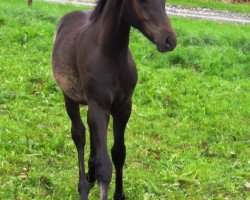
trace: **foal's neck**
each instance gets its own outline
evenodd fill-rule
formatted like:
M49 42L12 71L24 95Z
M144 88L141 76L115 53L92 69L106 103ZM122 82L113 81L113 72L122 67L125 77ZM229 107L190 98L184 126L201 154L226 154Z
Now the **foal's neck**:
M125 22L122 18L122 16L124 0L107 0L107 2L101 15L99 19L99 24L101 28L99 35L99 42L101 46L105 52L105 54L115 56L115 57L120 56L126 54L128 50L129 38L130 29L130 25Z

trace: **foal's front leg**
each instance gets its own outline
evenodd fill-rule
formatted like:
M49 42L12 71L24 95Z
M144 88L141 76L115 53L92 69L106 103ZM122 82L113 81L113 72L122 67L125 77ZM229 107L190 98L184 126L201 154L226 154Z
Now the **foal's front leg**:
M88 124L90 129L90 133L92 136L94 140L94 144L96 148L96 152L97 156L95 164L95 175L100 187L101 197L102 200L107 200L108 196L108 191L112 175L112 164L108 154L107 147L107 130L109 119L109 113L99 106L97 103L89 102L88 105L89 106L88 113Z
M131 102L125 104L118 112L113 114L113 120L114 144L112 148L112 159L115 166L116 172L116 185L114 197L114 200L125 200L125 197L123 187L123 166L125 161L126 155L126 147L124 141L124 136L125 128L130 116L131 112Z
M87 180L85 175L84 160L84 147L86 142L85 139L85 128L80 116L80 112L79 105L78 103L71 100L65 95L64 97L65 99L65 104L67 112L71 120L72 124L71 130L72 138L74 142L77 149L78 156L79 170L79 180L78 189L80 193L81 199L82 200L87 200L88 198L89 188L89 184Z

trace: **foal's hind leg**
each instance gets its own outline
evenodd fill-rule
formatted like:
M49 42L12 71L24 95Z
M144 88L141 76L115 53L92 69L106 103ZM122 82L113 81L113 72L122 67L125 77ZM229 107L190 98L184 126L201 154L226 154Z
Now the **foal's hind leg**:
M85 175L84 160L84 147L86 142L85 139L85 128L80 116L80 114L79 103L75 102L70 99L65 95L64 96L66 109L69 116L71 120L72 124L71 130L72 138L74 142L77 149L78 156L79 170L79 181L78 188L80 193L81 199L82 200L87 200L88 198L89 188L89 184L87 180Z
M113 121L114 125L113 124L114 140L114 144L111 151L112 153L112 159L115 166L116 172L116 185L114 197L114 200L125 200L125 197L123 187L123 166L125 161L126 153L126 148L124 142L124 136L125 128L131 113L131 103L127 103L127 104L123 106L121 110L117 113L114 113L113 117Z
M90 156L88 161L88 165L89 169L87 176L91 188L94 187L95 181L96 181L95 170L95 163L97 158L96 149L94 141L94 138L92 134L90 134Z

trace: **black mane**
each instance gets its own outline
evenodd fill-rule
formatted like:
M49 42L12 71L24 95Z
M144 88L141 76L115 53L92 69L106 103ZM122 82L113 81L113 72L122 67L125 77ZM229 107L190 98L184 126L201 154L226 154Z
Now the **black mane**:
M102 12L104 8L107 1L108 0L98 0L94 9L92 13L90 18L93 20L97 19L98 17Z

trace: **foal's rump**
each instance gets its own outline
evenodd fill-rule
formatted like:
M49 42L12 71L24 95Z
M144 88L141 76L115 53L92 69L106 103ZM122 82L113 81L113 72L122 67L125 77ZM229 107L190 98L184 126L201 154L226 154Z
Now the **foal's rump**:
M80 11L76 11L70 13L66 15L59 21L56 32L52 54L52 68L54 77L57 84L63 92L66 95L74 101L85 102L86 100L80 81L79 76L76 65L75 56L75 39L78 32L84 27L88 20L89 13L84 12Z

